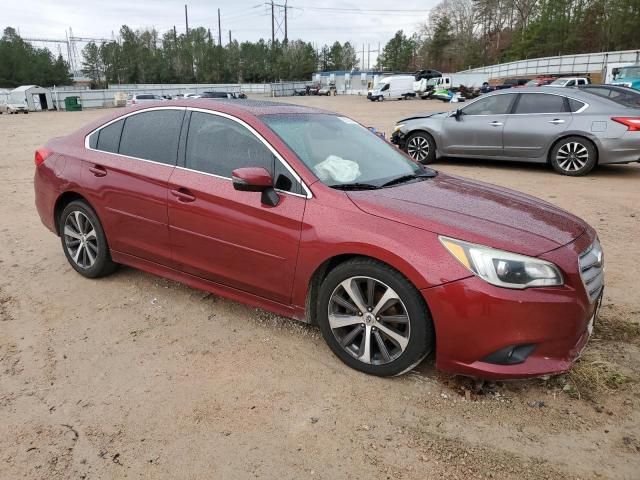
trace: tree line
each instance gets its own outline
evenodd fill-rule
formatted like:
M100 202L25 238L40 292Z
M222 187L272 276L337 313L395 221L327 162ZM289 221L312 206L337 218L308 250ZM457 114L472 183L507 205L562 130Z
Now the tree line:
M119 30L119 40L101 44L88 43L83 50L83 72L97 86L113 83L258 83L275 81L308 79L319 67L326 70L350 70L358 64L354 47L348 42L336 42L317 51L311 43L298 40L285 42L275 41L239 42L235 40L223 46L216 44L209 30L201 27L192 29L187 33L177 34L173 29L161 35L155 29L136 31L125 25Z
M428 19L414 35L407 35L401 30L387 43L379 59L379 67L396 71L411 71L420 68L433 68L447 72L529 58L618 50L636 49L640 47L640 0L444 0L431 11Z
M0 40L0 87L14 88L25 84L52 85L68 85L72 83L68 65L61 56L55 58L47 48L40 49L34 47L20 38L14 28L6 27Z

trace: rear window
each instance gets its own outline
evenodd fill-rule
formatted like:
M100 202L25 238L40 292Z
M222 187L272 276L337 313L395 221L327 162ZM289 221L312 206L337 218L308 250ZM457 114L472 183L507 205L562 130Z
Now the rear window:
M126 119L120 142L119 154L171 165L176 165L178 144L184 111L180 110L155 110L129 116Z
M122 129L124 124L124 120L120 120L109 125L101 129L98 133L97 144L95 148L102 151L114 153L117 153L119 145Z
M597 96L602 98L606 98L614 102L619 105L636 108L640 108L640 92L626 91L603 87L592 87L580 89L583 91Z
M515 114L530 114L553 113L566 112L564 101L565 97L557 95L545 94L531 93L529 94L521 94L516 107Z

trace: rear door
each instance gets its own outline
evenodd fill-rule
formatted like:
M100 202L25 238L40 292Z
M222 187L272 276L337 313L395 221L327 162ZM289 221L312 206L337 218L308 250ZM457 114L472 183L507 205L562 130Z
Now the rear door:
M301 184L270 147L257 136L256 132L232 117L194 110L190 115L183 166L176 168L169 182L169 219L174 262L180 270L206 279L285 304L290 302L306 197ZM263 167L271 172L280 198L279 204L274 207L261 204L261 193L236 191L231 181L231 171L243 167Z
M450 116L444 120L444 128L441 143L442 152L446 155L477 156L501 156L503 152L503 129L512 104L517 95L510 93L501 93L484 97L460 109L461 114L457 116Z
M504 146L504 156L518 158L540 158L544 156L549 145L557 139L572 123L572 115L568 100L564 95L544 93L524 93L519 95L512 115L509 115L504 128L503 138Z
M90 135L82 173L83 183L89 193L91 202L96 208L103 224L112 250L164 265L171 265L171 253L169 241L167 203L167 186L169 178L175 167L177 159L178 141L184 115L184 108L158 108L139 112L111 123Z

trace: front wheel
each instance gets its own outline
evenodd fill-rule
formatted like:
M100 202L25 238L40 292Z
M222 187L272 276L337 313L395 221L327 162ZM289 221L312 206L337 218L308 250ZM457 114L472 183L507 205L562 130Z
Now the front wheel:
M550 156L551 164L555 171L561 174L571 176L580 176L585 175L591 171L595 166L597 161L597 152L596 148L592 142L582 137L573 136L563 139L555 145L551 151Z
M116 270L117 264L112 261L104 231L96 214L88 204L80 200L76 200L69 203L62 212L59 220L61 241L64 253L72 267L83 276L90 278L95 278L105 276Z
M416 366L432 351L434 343L434 329L428 309L421 295L407 279L391 267L371 259L354 259L340 265L330 272L320 287L318 310L318 322L324 338L334 354L350 367L363 372L379 376L390 376L402 374Z
M432 162L435 160L436 146L433 138L429 133L418 131L420 132L411 133L406 142L405 147L405 152L415 160L423 164L427 164Z

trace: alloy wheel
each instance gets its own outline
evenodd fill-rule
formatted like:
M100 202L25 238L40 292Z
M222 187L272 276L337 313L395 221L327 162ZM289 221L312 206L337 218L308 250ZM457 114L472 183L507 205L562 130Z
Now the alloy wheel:
M419 136L415 136L409 140L407 144L407 153L414 159L420 162L424 161L428 157L429 153L429 143L425 137Z
M410 332L410 319L406 308L399 296L391 287L371 277L360 276L348 278L340 283L331 294L328 309L328 320L331 331L342 348L352 356L363 363L378 365L387 364L397 359L405 350L409 342Z
M561 169L570 172L574 172L583 168L589 160L589 151L585 146L577 142L568 142L559 148L556 155L556 162Z
M64 225L63 232L65 245L71 258L75 264L84 269L90 268L95 264L98 254L98 241L95 228L88 216L78 210L74 210L67 215Z

